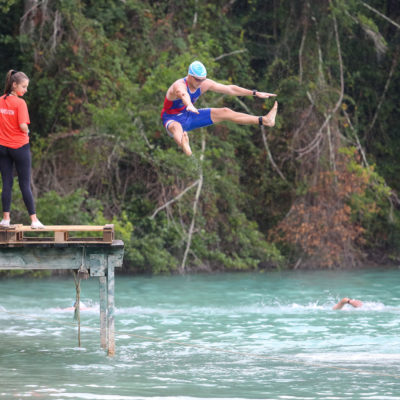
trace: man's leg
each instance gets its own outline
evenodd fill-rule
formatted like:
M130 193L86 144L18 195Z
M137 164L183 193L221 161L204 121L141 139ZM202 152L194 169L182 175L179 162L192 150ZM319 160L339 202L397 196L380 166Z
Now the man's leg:
M230 121L239 124L244 125L259 124L259 117L250 115L244 113L236 112L228 108L211 108L211 118L214 123L218 123L224 121ZM275 119L277 112L278 104L279 103L275 102L273 108L269 112L269 113L262 117L263 125L271 127L275 126Z
M183 151L186 155L191 156L192 152L189 143L189 139L186 131L183 130L182 126L179 122L173 121L168 125L167 129L171 132L176 143L177 143L179 147L181 147Z

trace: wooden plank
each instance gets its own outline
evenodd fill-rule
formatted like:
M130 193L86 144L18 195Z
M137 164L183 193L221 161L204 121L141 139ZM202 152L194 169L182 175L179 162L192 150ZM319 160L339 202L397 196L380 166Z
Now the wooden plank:
M26 248L28 247L16 248L9 247L7 248L3 248L0 252L0 269L20 269L24 270L43 269L78 269L82 263L82 249L78 248L61 248L63 249L51 248L44 249L38 248Z
M121 267L123 259L123 251L124 247L122 241L115 241L115 244L99 247L94 244L82 244L78 246L59 246L54 243L45 247L35 245L27 247L22 246L16 247L7 246L1 248L0 255L0 269L27 269L31 270L38 269L78 269L82 264L82 260L83 248L85 248L85 264L89 269L94 268L99 271L100 267L107 268L106 261L103 261L107 254L107 260L110 259L113 267Z
M19 232L102 232L105 228L105 226L101 226L79 225L67 225L65 226L61 225L51 226L47 226L43 229L32 229L31 226L25 226L16 226L15 230ZM15 229L11 228L6 228L6 230L13 230Z
M26 237L24 240L18 241L9 241L5 243L0 241L0 245L8 245L11 247L22 247L25 245L29 246L32 245L48 245L52 244L59 245L80 244L89 244L106 245L108 246L112 244L112 242L106 242L101 238L77 238L74 240L69 239L68 241L64 242L55 242L54 238L29 238L29 241Z

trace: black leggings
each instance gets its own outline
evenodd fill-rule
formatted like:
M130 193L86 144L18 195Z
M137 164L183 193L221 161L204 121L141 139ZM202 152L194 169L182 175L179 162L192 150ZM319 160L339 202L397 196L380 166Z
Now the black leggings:
M36 214L34 201L30 185L31 179L31 161L30 144L29 143L17 149L14 149L0 145L0 168L3 186L2 193L2 202L3 212L10 212L12 195L13 177L13 166L15 163L19 184L25 205L30 215Z

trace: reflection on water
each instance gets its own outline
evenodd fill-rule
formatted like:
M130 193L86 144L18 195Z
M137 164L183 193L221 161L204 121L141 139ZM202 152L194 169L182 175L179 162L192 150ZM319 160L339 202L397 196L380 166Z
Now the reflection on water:
M82 282L82 299L86 307L81 312L82 327L81 332L82 347L78 349L76 329L71 308L75 297L73 280L26 281L21 279L0 281L0 398L87 399L248 399L400 399L400 270L379 271L230 274L165 277L116 277L116 357L107 358L99 345L98 283L95 278ZM343 310L333 311L332 307L340 297L360 298L365 303L359 310L346 305Z

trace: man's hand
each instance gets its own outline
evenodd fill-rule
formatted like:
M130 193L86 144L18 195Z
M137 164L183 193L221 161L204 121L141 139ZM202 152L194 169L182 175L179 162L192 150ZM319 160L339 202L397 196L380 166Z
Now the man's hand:
M261 98L265 98L274 97L278 95L264 92L259 92L257 91L255 96Z
M191 104L187 106L186 110L190 112L192 112L198 114L199 114L199 112L196 107L192 104Z
M353 299L349 299L348 301L348 305L349 304L356 308L360 307L364 304L359 300Z

